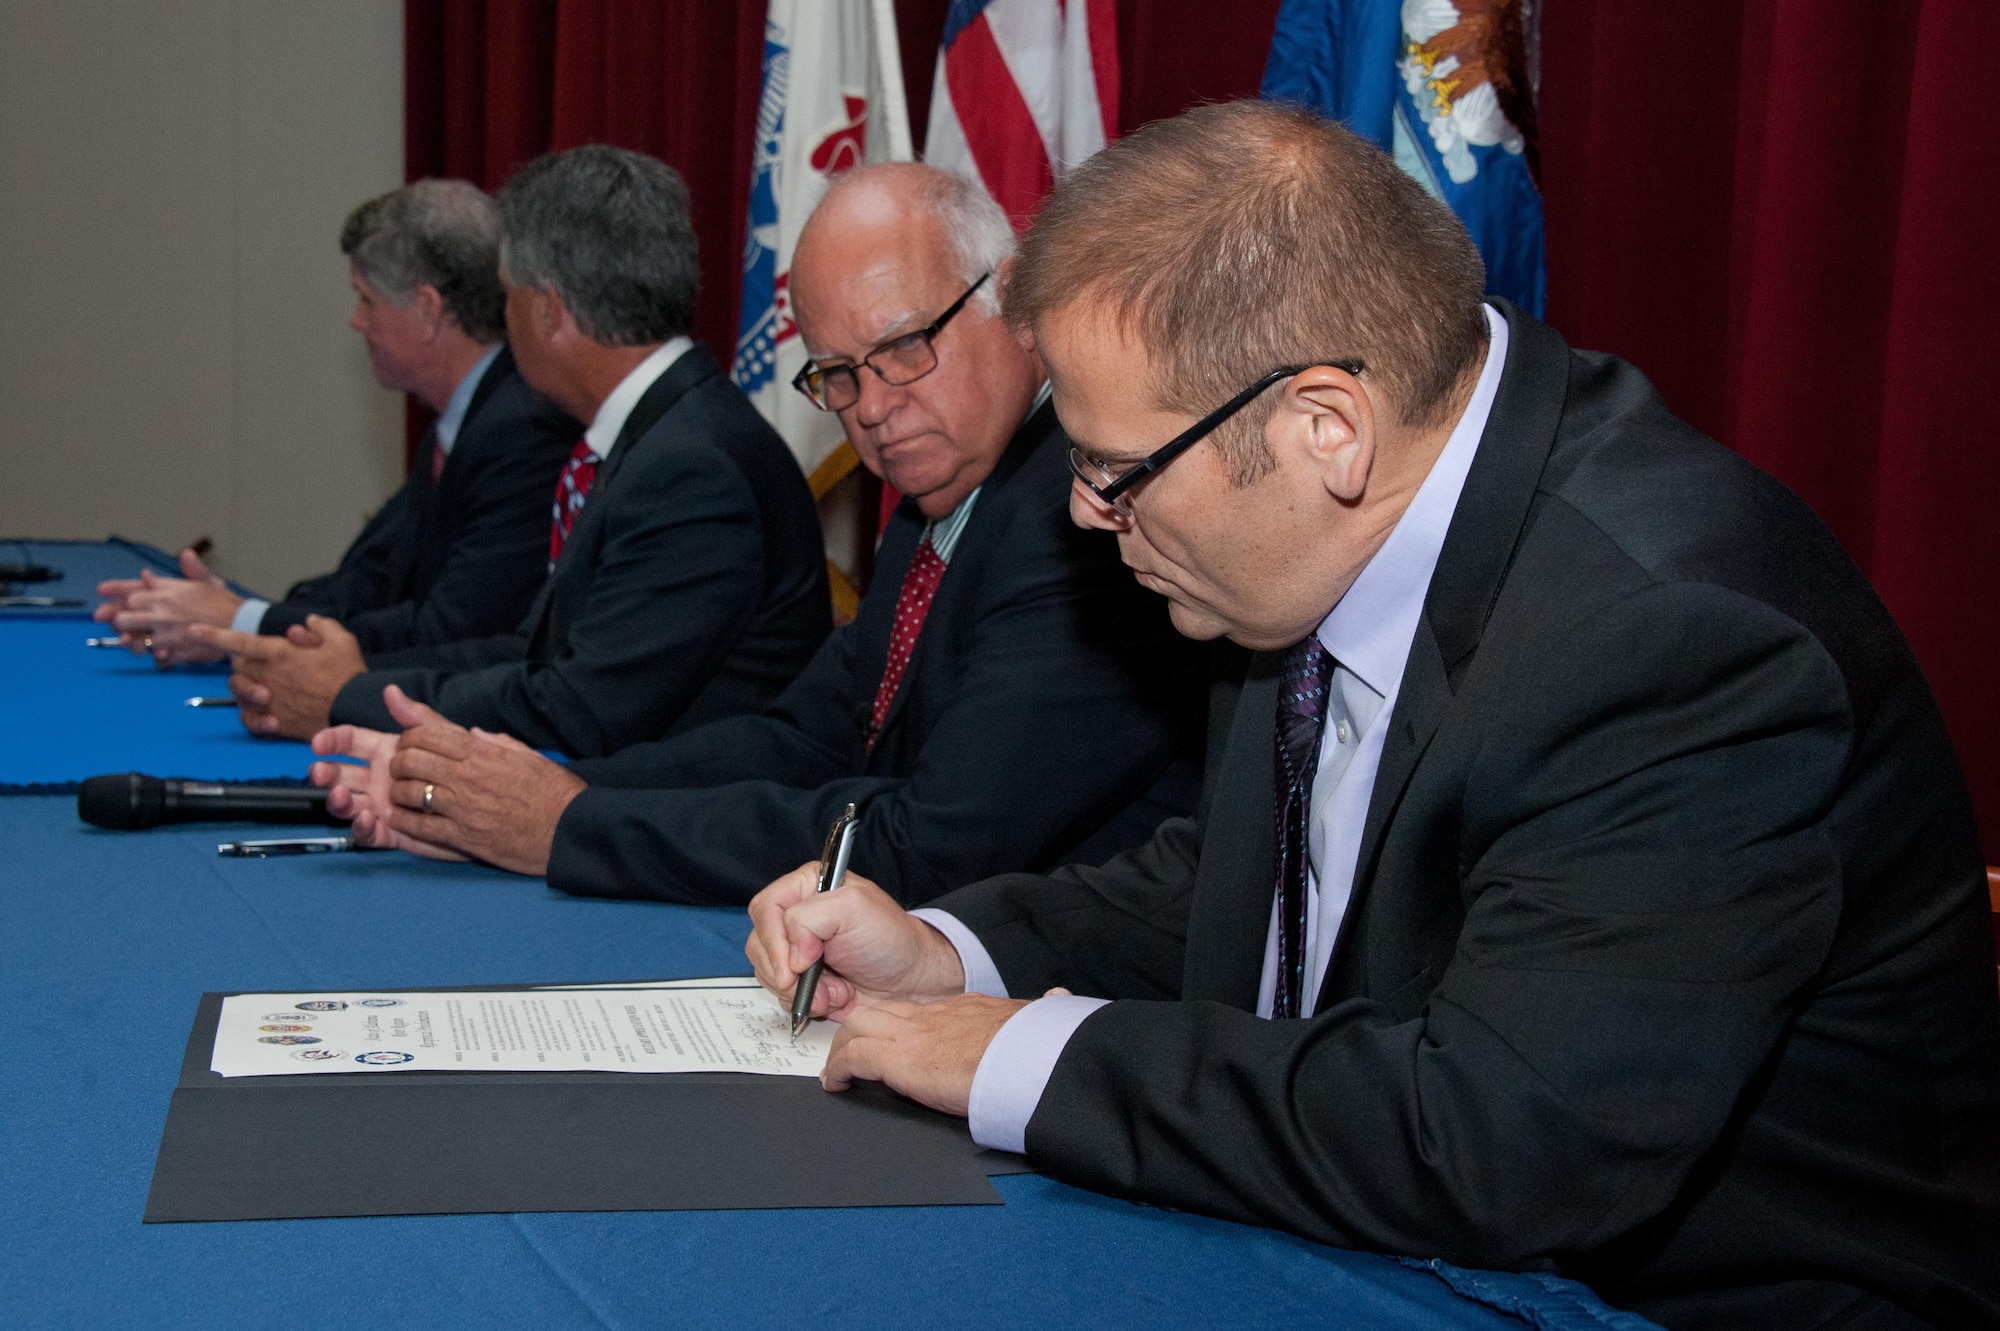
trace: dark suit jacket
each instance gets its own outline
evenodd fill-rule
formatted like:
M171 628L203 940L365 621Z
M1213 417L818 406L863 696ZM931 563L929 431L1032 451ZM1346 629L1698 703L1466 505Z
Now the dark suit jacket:
M2000 1029L1979 844L1949 738L1908 647L1863 578L1818 521L1785 488L1671 417L1639 373L1609 356L1569 352L1554 333L1508 307L1512 336L1505 376L1428 592L1371 797L1351 904L1311 1019L1267 1022L1253 1017L1273 895L1272 751L1278 656L1254 658L1196 819L1168 822L1150 844L1099 868L981 882L937 902L976 930L1016 995L1058 986L1121 999L1087 1017L1064 1050L1025 1134L1029 1160L1051 1175L1107 1192L1289 1230L1323 1242L1490 1267L1558 1270L1673 1328L1815 1326L1884 1299L1945 1325L1991 1327L2000 1316L1994 1137L2000 1118Z
M1023 425L977 496L872 755L865 738L903 578L925 527L914 502L904 501L885 532L871 586L855 622L837 631L766 715L741 717L573 768L591 784L564 811L547 871L551 885L576 893L738 903L820 851L828 827L849 800L865 807L852 864L901 900L915 902L999 869L1050 865L1102 827L1098 846L1115 849L1142 841L1166 810L1189 807L1196 786L1189 760L1177 792L1167 774L1175 757L1198 751L1201 657L1171 631L1159 600L1135 587L1108 536L1079 531L1067 517L1066 443L1046 406Z
M430 475L436 434L427 435L406 481L363 529L334 572L296 584L263 614L259 632L277 635L315 613L337 618L358 638L364 656L506 632L519 623L543 581L554 483L583 427L535 395L520 376L510 351L503 349L478 382L445 467L435 483Z
M830 630L830 605L818 516L802 473L781 440L699 345L681 356L641 397L604 462L553 571L518 632L377 659L337 695L333 719L394 731L381 692L391 682L460 723L508 733L534 746L587 757L764 706L795 677Z

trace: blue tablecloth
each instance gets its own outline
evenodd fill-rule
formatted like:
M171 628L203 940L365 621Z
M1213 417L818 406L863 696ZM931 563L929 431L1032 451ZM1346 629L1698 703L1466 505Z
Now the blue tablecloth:
M179 577L177 558L151 546L114 537L106 541L48 541L0 538L0 564L38 564L59 572L62 576L47 582L9 584L13 594L83 602L80 606L37 608L0 606L0 617L88 619L98 600L95 588L104 579L137 577L142 568Z
M303 743L255 739L243 730L235 709L196 709L183 705L189 696L227 694L225 665L157 670L149 660L123 650L86 647L86 639L108 631L89 621L88 609L0 611L0 758L0 793L72 791L86 776L121 771L222 781L302 780L312 756ZM132 543L64 543L0 541L0 563L25 559L65 570L60 582L21 585L23 591L98 604L94 586L105 577L132 577L143 565L172 572L173 560L162 552Z
M1034 1176L995 1179L1005 1206L821 1211L541 1214L145 1226L140 1223L156 1148L198 996L203 990L360 988L608 979L742 972L742 912L580 899L481 866L432 864L395 853L260 860L218 859L216 841L269 830L215 825L120 834L82 826L68 797L0 798L0 1051L0 1323L10 1327L532 1328L793 1325L812 1327L1297 1327L1643 1327L1568 1283L1409 1267L1387 1258L1328 1249L1283 1234L1114 1201ZM159 685L137 662L131 671L95 668L71 687L116 714ZM67 639L27 638L0 624L15 659L41 651L50 673L72 658ZM114 747L107 733L94 738L97 768L191 769ZM181 753L229 751L220 736L182 741Z

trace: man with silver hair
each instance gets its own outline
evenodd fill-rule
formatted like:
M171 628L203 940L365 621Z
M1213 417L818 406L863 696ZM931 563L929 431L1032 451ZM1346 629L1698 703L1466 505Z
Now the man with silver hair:
M542 520L548 578L525 618L510 633L364 658L352 641L314 621L320 643L277 643L197 629L237 658L231 686L251 731L309 738L332 721L354 723L381 737L409 723L397 710L415 699L460 723L574 756L600 756L722 717L760 710L793 679L825 638L831 619L822 543L810 491L786 446L705 350L690 339L699 281L688 191L674 170L648 155L605 145L587 145L530 161L504 186L501 272L510 345L530 386L589 427L580 430Z
M973 185L933 168L904 164L862 168L836 182L801 234L790 279L796 317L811 360L795 383L818 407L838 413L863 463L904 494L880 545L875 578L854 622L838 630L773 708L570 767L416 714L394 752L338 728L315 739L316 751L371 757L370 767L316 763L313 774L365 844L475 857L580 894L737 903L819 851L829 825L850 802L862 807L852 864L910 903L987 874L1109 853L1143 839L1165 811L1189 804L1203 701L1203 655L1173 633L1160 604L1124 576L1112 541L1067 522L1067 441L1056 424L1037 353L1000 318L994 296L1014 250L1008 219Z
M562 411L534 397L505 346L504 295L497 272L501 222L492 198L464 180L422 180L361 204L343 223L340 242L357 300L350 324L364 339L378 382L388 391L412 393L438 413L404 484L364 527L334 572L298 583L277 603L234 593L191 549L180 556L183 578L142 577L104 582L95 619L115 625L127 645L163 664L221 658L221 649L195 642L186 631L196 623L253 634L282 635L314 613L341 620L364 652L403 649L504 632L520 621L541 582L549 497L577 427Z

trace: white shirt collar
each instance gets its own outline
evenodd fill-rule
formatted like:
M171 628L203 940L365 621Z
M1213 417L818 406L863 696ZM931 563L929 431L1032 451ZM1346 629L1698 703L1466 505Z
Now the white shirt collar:
M677 336L664 343L633 368L605 398L583 436L594 458L601 463L609 456L632 411L647 391L693 344L688 336Z
M435 424L439 450L448 456L454 444L479 383L497 358L502 348L501 343L489 348L457 385Z
M1467 405L1435 463L1392 532L1317 630L1320 641L1339 663L1381 697L1388 697L1399 684L1437 562L1466 477L1486 426L1505 364L1509 335L1508 323L1492 306L1483 307L1490 333L1485 362Z

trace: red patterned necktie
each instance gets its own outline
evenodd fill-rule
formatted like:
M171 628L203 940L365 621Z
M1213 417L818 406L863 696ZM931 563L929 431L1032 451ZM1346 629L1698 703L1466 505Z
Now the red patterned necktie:
M919 544L906 573L899 595L883 674L875 697L867 739L867 749L871 752L881 732L946 566L926 536Z
M1289 650L1285 658L1278 699L1274 751L1276 838L1276 901L1278 920L1278 953L1272 1016L1279 1018L1299 1017L1304 1002L1306 953L1308 833L1312 791L1335 663L1315 633Z
M587 440L583 438L574 446L571 458L558 479L554 500L550 541L549 565L552 570L587 499L597 468L597 463Z

